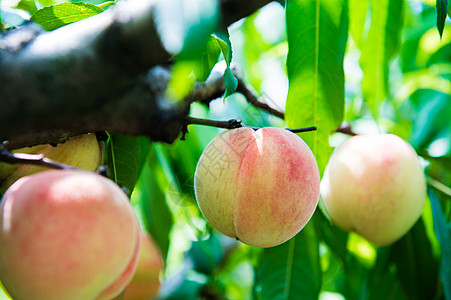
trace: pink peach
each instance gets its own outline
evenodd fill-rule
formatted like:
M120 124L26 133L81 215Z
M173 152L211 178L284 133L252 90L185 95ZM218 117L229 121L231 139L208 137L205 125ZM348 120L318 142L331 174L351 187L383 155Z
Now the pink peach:
M272 247L287 241L299 232L311 218L318 203L320 178L317 164L314 155L302 139L292 132L283 129L266 127L255 131L247 126L222 133L208 144L199 160L196 170L194 183L197 202L205 218L219 231L248 245L259 247Z
M116 184L104 177L88 171L59 170L43 172L21 178L9 188L3 198L0 210L0 281L15 300L44 300L78 299L83 300L96 299L118 279L130 266L139 244L138 226L136 218L126 195ZM127 283L126 279L122 286L115 289L114 293L119 292Z

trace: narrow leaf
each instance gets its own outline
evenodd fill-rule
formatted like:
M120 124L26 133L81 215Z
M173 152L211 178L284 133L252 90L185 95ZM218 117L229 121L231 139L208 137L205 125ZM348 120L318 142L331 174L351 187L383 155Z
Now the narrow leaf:
M215 37L211 36L208 40L204 51L201 59L202 61L202 66L199 70L195 69L194 71L196 75L196 79L200 81L204 81L207 79L218 60L219 54L221 53L221 49L217 42Z
M214 34L215 37L220 47L226 62L226 69L223 77L226 86L226 90L224 96L224 98L228 97L231 94L237 89L238 81L233 74L230 68L230 66L232 59L232 47L229 34L228 32L220 32Z
M328 220L319 209L314 215L312 219L314 223L318 238L323 240L330 249L341 261L345 266L347 262L348 252L347 245L348 237L348 233L334 225Z
M397 267L397 274L400 284L408 298L413 300L418 299L425 299L430 298L434 299L433 295L437 292L438 279L438 262L433 256L431 244L427 236L424 223L421 218L410 231L400 240L393 245L390 249L390 260L394 262Z
M12 298L8 293L3 286L1 282L0 283L0 300L12 300Z
M309 133L303 133L302 137L312 150L316 157L321 174L325 167L331 152L328 142L330 133L340 125L343 119L344 105L344 81L343 62L348 30L347 1L341 0L293 0L287 2L286 13L288 46L287 69L289 81L289 88L286 109L286 120L289 126L293 128L306 127L316 125L319 130Z
M394 54L398 51L400 43L400 33L402 26L403 1L397 0L381 0L371 2L371 23L368 35L363 47L360 62L361 67L364 74L362 82L362 90L366 101L374 117L378 119L378 111L380 105L386 97L388 92L388 79L389 63Z
M447 15L447 8L448 0L436 0L437 20L437 26L440 36L441 37L442 37L446 19Z
M440 202L436 194L431 190L429 190L429 196L433 215L434 227L435 232L441 246L442 252L440 271L440 277L443 285L445 297L447 299L451 299L451 224L448 224L446 217L443 212Z
M146 162L143 167L138 180L135 191L132 195L132 202L139 203L143 221L146 228L158 245L161 250L164 258L166 257L169 249L169 236L173 223L172 215L166 202L165 196L158 179L162 171L157 159L154 148L152 146L148 152L148 156Z
M102 9L94 5L78 2L80 3L63 3L50 6L39 10L34 13L31 17L33 21L39 24L46 30L50 31L71 23L76 22L81 20L95 15L103 11Z
M279 246L265 249L262 255L260 265L257 271L256 286L256 292L261 295L260 299L264 300L268 299L273 300L304 299L318 299L319 294L321 287L321 280L322 276L319 261L319 243L314 230L312 222L309 222L296 237Z
M407 300L394 271L390 271L390 265L389 256L390 248L386 247L380 247L377 252L377 259L375 264L367 276L365 291L366 297L359 297L362 299L377 300L381 299L388 300Z
M355 44L361 49L363 42L365 39L364 32L365 34L365 25L368 13L369 4L369 0L349 0L349 11L350 33Z
M239 64L242 68L247 70L244 75L247 83L254 87L257 91L261 89L261 84L263 81L263 69L259 61L262 54L269 50L271 46L264 40L261 34L257 29L255 23L258 14L252 14L245 19L241 28L243 36L244 35L242 48L241 49L243 62Z
M15 8L24 10L25 11L31 14L35 12L38 9L34 0L20 0L17 4Z
M140 142L139 138L118 134L110 136L109 140L106 159L110 178L119 185L126 188L129 195L130 195L134 188L140 167Z

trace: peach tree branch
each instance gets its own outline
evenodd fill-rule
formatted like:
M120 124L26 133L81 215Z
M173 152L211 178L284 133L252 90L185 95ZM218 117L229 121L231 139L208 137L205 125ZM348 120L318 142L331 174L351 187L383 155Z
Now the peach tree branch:
M155 66L167 64L172 56L163 46L157 31L154 17L157 0L129 0L118 2L115 6L96 16L47 32L32 23L11 31L0 38L0 135L0 141L8 141L8 149L53 141L59 141L68 136L97 131L147 136L153 140L171 143L176 139L189 112L189 105L184 101L174 104L167 100L159 90L155 91L149 84L147 71ZM245 2L234 0L220 0L220 28L225 28L241 18L245 17L271 1L265 0L253 0Z
M281 119L285 119L284 113L277 110L273 108L259 99L246 85L243 81L242 79L238 78L238 85L236 91L242 94L249 103L255 107L267 112L268 113Z

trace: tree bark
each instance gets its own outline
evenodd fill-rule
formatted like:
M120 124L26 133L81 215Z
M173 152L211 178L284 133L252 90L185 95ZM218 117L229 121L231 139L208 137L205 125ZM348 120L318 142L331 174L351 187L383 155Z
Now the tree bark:
M177 137L188 113L190 101L184 101L174 104L167 100L163 91L170 76L157 68L149 72L154 66L167 64L171 56L163 47L155 27L153 14L156 4L154 0L129 0L120 2L112 8L96 16L47 32L32 23L10 32L0 39L0 140L9 141L4 146L11 148L61 140L75 134L98 131L149 136L153 141L173 142ZM237 0L221 0L221 23L224 28L271 2L267 0L255 0L244 2ZM200 88L187 98L193 99Z

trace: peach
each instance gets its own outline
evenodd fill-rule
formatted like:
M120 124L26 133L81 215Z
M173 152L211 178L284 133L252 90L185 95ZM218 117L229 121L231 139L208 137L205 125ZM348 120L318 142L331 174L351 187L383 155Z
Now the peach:
M105 294L112 298L121 291L133 274L134 266L129 264L136 258L139 245L139 227L132 208L126 195L117 185L108 179L92 172L70 170L44 171L43 172L21 178L9 188L3 198L0 208L0 281L15 300L30 299L39 300L104 299L102 293L106 290ZM117 280L123 280L120 287L115 286Z
M141 248L139 256L137 268L130 282L123 292L121 296L116 299L125 300L134 300L153 299L157 296L161 285L160 280L160 274L164 268L163 259L160 250L150 236L142 230L141 232Z
M5 179L11 175L20 165L21 164L13 164L2 162L0 162L0 181L4 180ZM38 146L20 148L10 151L13 153L34 154L46 147L48 146L46 145L36 145Z
M375 245L382 246L391 244L408 232L421 215L425 200L426 192L425 177L418 156L412 147L402 139L392 134L378 134L376 135L361 135L350 138L333 153L326 168L321 184L321 202L324 209L334 223L348 231L356 232Z
M33 154L41 154L50 159L60 163L72 166L76 168L92 171L96 171L99 166L103 165L104 161L103 148L103 142L98 142L95 134L83 134L85 135L76 136L69 139L65 142L56 146L46 145L41 145L34 147L23 149ZM29 175L50 169L28 164L15 164L7 170L12 170L2 183L1 190L4 193L10 185L20 178Z
M259 247L272 247L287 241L299 232L311 218L318 203L320 178L318 167L314 155L302 139L292 132L283 129L266 127L255 131L248 126L224 132L211 141L204 150L198 162L195 173L195 194L200 210L213 227L222 233L249 245Z
M124 271L116 279L116 280L105 289L104 289L100 295L96 297L96 300L109 300L121 294L125 286L129 284L136 270L138 264L138 260L141 254L141 238L139 238L139 242L136 243L132 258L130 260L128 265Z

